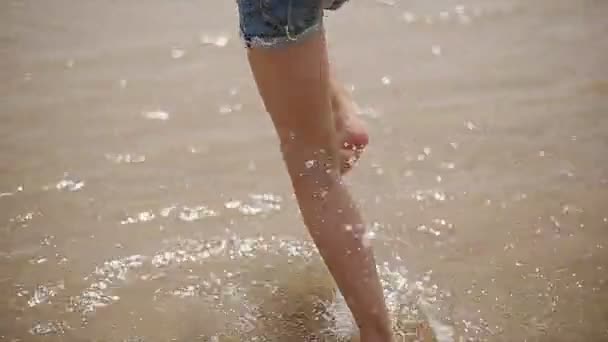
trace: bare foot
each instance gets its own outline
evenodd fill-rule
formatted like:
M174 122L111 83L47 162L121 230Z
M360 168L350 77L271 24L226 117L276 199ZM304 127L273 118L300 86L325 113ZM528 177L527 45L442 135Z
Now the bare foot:
M335 123L341 145L340 147L341 169L342 175L351 170L360 157L365 148L369 142L369 137L363 121L356 114L357 108L346 90L337 81L331 80L331 97L332 107L335 118Z

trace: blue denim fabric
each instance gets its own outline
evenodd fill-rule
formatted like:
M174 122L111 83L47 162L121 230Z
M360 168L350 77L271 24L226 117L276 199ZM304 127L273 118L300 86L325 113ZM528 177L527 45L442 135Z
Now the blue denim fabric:
M241 35L247 47L278 47L297 42L322 28L324 10L336 10L349 0L237 0Z

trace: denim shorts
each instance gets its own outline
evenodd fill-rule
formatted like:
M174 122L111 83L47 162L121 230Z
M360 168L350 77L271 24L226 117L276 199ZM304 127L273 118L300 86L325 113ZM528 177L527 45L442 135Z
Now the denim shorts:
M241 36L247 48L268 47L279 47L298 42L315 32L322 30L324 10L336 10L349 0L237 0Z

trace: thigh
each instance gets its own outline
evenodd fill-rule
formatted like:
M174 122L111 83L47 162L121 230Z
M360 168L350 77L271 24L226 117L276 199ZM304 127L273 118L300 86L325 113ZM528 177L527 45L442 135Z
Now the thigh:
M267 111L271 116L276 129L283 144L297 143L325 148L335 134L329 89L329 66L325 36L322 32L318 32L300 43L278 49L253 48L249 49L248 54L249 60L254 77Z

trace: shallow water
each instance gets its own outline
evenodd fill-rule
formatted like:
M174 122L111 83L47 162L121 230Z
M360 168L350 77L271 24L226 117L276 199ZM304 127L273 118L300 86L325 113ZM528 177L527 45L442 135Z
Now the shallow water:
M0 304L0 341L231 341L299 341L325 337L338 340L354 332L336 297L333 286L303 228L281 162L272 128L260 104L238 39L234 2L182 1L51 1L5 1L0 4L0 143ZM600 341L608 339L608 166L608 72L603 64L608 50L608 3L598 0L372 1L355 1L327 20L332 53L339 76L349 85L369 125L372 143L360 164L348 179L372 229L387 296L397 319L418 318L423 310L440 327L454 327L453 337L481 341Z

